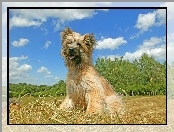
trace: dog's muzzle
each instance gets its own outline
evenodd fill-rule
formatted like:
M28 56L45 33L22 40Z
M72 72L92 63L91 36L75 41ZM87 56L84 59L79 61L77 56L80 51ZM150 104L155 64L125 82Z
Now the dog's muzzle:
M69 48L69 59L71 60L75 58L75 49L73 48Z
M69 54L74 54L75 52L74 48L69 48Z

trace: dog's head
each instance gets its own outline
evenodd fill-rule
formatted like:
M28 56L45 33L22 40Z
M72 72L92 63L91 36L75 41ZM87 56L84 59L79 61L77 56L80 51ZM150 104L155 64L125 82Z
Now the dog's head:
M69 28L65 28L61 33L62 43L62 49L61 53L65 60L65 62L68 67L75 66L76 66L83 63L87 64L91 63L92 57L91 59L93 49L96 44L96 41L93 34L87 34L83 35L83 36L78 33L73 31Z

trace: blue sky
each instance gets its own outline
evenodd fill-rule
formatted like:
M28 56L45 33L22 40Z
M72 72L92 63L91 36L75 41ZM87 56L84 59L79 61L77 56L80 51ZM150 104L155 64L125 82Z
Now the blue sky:
M165 57L163 48L165 33L165 25L162 21L165 17L162 12L151 10L138 10L134 12L124 13L124 11L111 16L111 11L101 11L91 10L90 12L78 11L80 12L75 11L63 13L54 11L47 12L43 11L39 13L37 12L22 12L19 10L10 14L11 26L10 32L14 34L11 36L9 46L10 46L11 72L10 78L11 82L24 82L36 84L47 84L51 85L64 78L67 71L63 61L60 55L60 40L59 31L65 26L71 26L72 29L82 34L88 32L94 33L98 42L98 46L94 51L93 57L94 61L99 57L118 57L122 55L127 59L132 60L139 57L144 52L154 56L157 60L163 61ZM80 7L121 7L167 7L167 60L168 64L174 61L174 28L172 28L174 24L174 2L2 2L2 85L7 86L7 12L7 7ZM90 24L90 28L83 24L88 23ZM91 25L96 21L97 25ZM13 45L24 45L17 47ZM98 18L102 19L98 23ZM68 17L69 14L74 17ZM105 15L107 18L103 19ZM115 19L110 20L111 17Z
M98 57L106 57L111 58L123 56L131 61L140 57L142 53L147 53L155 57L159 61L164 61L166 56L165 49L166 51L166 32L165 9L111 9L101 10L89 9L85 10L83 9L71 10L73 9L65 10L60 9L56 10L52 9L48 10L44 9L44 10L39 9L35 10L26 9L24 10L18 9L10 10L9 26L10 24L9 39L9 72L10 82L15 83L23 82L40 85L40 84L51 85L55 84L60 80L65 80L67 72L63 59L60 54L61 47L60 32L65 26L69 27L76 32L78 32L82 35L86 33L94 33L98 44L95 49L93 55L94 64Z
M59 31L65 26L70 26L73 30L83 34L89 32L94 33L98 42L98 47L95 48L93 56L94 62L99 57L108 57L112 58L122 56L126 59L132 60L139 57L144 52L154 56L157 60L163 61L165 57L163 44L165 44L164 40L165 36L165 26L163 13L155 10L137 10L128 14L124 11L117 13L109 11L102 11L90 10L89 12L79 11L75 11L63 13L54 11L47 12L43 11L39 14L38 12L31 12L16 10L16 12L12 11L10 17L11 25L10 33L12 33L9 41L10 51L10 80L15 83L22 82L37 84L45 84L52 85L61 79L65 79L67 71L63 61L60 55L60 40ZM167 23L168 27L167 32L167 61L169 64L174 61L174 28L172 28L174 23L174 3L168 2L125 2L72 2L33 2L3 2L2 5L2 85L7 86L7 7L40 7L38 6L47 7L69 6L84 7L99 7L103 6L116 7L167 7ZM90 24L90 28L84 24ZM70 20L68 14L72 16ZM93 25L95 21L98 24Z

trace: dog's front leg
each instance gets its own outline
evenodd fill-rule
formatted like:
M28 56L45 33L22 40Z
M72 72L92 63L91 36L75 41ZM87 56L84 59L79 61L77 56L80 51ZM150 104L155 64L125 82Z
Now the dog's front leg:
M100 93L102 92L95 90L91 91L86 93L86 97L85 97L87 105L86 114L99 113L103 112L104 108L104 99L102 95Z
M69 95L67 95L65 99L60 105L60 109L66 109L64 110L71 109L73 108L73 102Z

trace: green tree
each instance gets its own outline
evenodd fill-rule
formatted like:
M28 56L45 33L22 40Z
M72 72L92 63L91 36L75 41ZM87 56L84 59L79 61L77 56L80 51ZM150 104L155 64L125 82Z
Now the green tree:
M148 95L165 94L166 84L166 64L165 62L162 64L154 59L154 58L147 55L148 54L143 54L140 59L136 59L132 62L123 59L123 57L113 59L113 60L105 58L101 58L97 59L95 67L100 73L102 75L107 79L108 79L113 86L115 91L124 93L124 94L128 93L130 95L143 95L147 94Z

